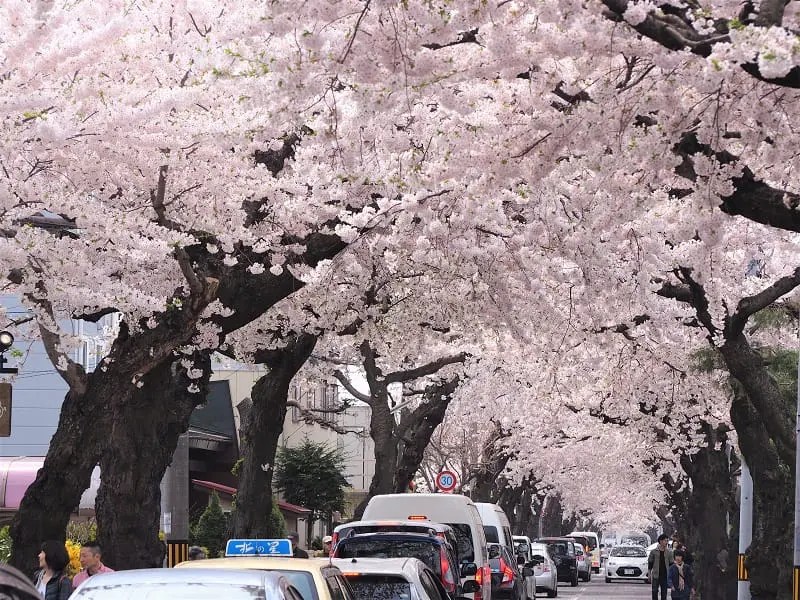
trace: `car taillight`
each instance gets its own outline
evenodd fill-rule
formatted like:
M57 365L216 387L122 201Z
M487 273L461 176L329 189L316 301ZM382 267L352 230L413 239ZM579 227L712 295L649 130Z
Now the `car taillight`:
M448 593L455 595L456 587L456 583L453 572L446 554L443 548L440 548L440 562L442 582Z
M334 551L337 544L339 538L339 534L335 531L332 535L332 539L331 541L329 555L330 557L334 557Z
M514 575L513 571L505 562L501 557L500 559L500 570L502 574L502 583L508 583L513 581Z

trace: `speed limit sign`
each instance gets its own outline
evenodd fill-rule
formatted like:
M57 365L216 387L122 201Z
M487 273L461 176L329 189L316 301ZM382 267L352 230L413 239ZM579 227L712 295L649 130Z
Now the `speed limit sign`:
M436 485L439 490L443 492L452 492L455 488L457 484L457 477L454 472L447 470L443 470L436 475Z

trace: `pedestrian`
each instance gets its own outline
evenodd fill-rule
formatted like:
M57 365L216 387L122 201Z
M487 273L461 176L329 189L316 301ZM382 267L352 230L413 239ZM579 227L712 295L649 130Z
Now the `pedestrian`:
M205 552L202 547L196 546L189 547L188 556L189 561L202 560L207 558Z
M98 542L94 541L90 541L82 545L80 552L80 563L83 568L73 579L73 585L76 589L80 584L91 576L101 573L113 572L113 570L102 563L101 559L102 557L101 548Z
M48 540L43 543L38 557L40 569L35 573L35 587L44 600L67 600L72 592L72 585L65 571L69 561L69 556L63 542Z
M38 591L21 571L9 565L0 563L0 598L12 600L40 600L41 596Z
M293 557L298 558L309 558L309 554L304 550L298 546L299 538L299 534L296 532L290 532L287 536L291 543L293 553Z
M659 589L661 600L667 600L668 578L668 570L673 562L673 551L667 547L668 541L668 536L662 533L657 540L657 547L652 550L648 557L648 570L651 582L652 590L652 600L659 600Z
M684 556L683 563L693 567L694 561L693 555L689 551L685 543L678 539L675 539L673 547L673 551L682 550Z
M668 583L672 600L688 600L694 597L694 576L692 567L684 562L685 560L684 552L679 549L674 552L674 562L669 568Z
M332 547L332 536L327 535L322 538L323 548L323 556L330 556Z

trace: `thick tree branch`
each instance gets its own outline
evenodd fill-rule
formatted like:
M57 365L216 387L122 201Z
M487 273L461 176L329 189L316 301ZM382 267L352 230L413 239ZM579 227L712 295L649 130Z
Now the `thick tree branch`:
M334 371L334 376L352 396L359 400L368 404L372 403L372 397L359 391L341 370Z
M384 380L386 384L395 383L400 383L435 374L447 365L462 363L466 360L468 353L462 352L456 355L442 357L436 360L420 366L413 369L397 371L387 374Z
M358 433L337 424L318 413L340 413L344 411L344 408L327 410L323 409L310 409L302 407L298 402L289 400L286 407L291 407L298 410L300 418L307 424L316 424L342 435L353 433Z
M692 13L696 8L692 2L686 2L682 7L664 4L656 11L651 11L642 22L636 25L628 25L639 33L666 48L675 51L687 50L702 57L707 57L713 52L715 45L730 42L729 19L712 18L713 31L708 33L700 33L695 29L692 19ZM763 27L781 27L784 7L782 0L761 0L759 13L751 24ZM785 87L800 88L800 68L795 67L785 77L769 78L762 75L755 61L741 64L742 69L755 78L766 82ZM622 22L629 5L629 0L602 0L607 9L605 16L613 20Z
M757 294L750 296L744 297L738 302L736 311L730 318L726 337L733 337L742 333L748 320L752 315L769 306L783 296L796 288L800 285L800 267L797 267L792 274L781 278Z

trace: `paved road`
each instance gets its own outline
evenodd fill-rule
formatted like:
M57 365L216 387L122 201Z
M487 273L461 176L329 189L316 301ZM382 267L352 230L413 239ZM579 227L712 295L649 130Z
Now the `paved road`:
M558 599L579 600L593 600L597 599L616 600L650 600L651 589L650 585L637 582L617 582L606 584L601 576L594 575L589 583L580 583L578 587L573 588L564 583L559 583ZM538 593L537 600L541 597L546 598L546 594Z

